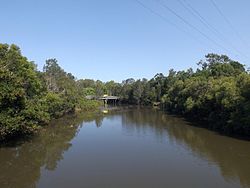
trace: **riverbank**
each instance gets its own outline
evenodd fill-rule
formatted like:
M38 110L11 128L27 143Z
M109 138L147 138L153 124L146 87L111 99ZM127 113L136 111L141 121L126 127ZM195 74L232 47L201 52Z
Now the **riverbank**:
M53 119L59 118L66 114L74 113L77 111L86 111L94 109L99 106L99 102L87 100L86 97L91 91L88 90L70 73L65 72L59 65L56 59L47 59L42 71L37 70L36 66L33 61L29 61L26 57L22 55L20 48L16 45L0 44L0 142L27 135L31 135L41 127L48 124Z
M176 117L180 118L184 118L189 124L191 126L197 127L209 130L219 134L219 135L226 136L234 138L241 140L243 140L250 141L250 135L245 134L241 134L233 132L231 131L233 130L222 129L222 127L224 126L220 125L215 126L211 124L212 123L206 120L203 120L199 118L195 118L193 117L188 115L184 115L179 113L171 112L172 111L161 109L170 115L176 116Z
M87 114L97 112L102 103L98 101L87 101L84 106L83 108L78 107L73 111L68 112L56 117L49 117L51 118L47 121L41 124L37 123L32 125L32 129L31 129L27 132L22 132L10 133L1 139L0 140L0 145L2 145L2 146L11 144L16 143L20 141L29 139L41 131L48 126L49 126L54 123L53 122L57 121L61 119L65 119L65 117L83 116L81 115L83 114ZM28 126L30 125L25 125Z
M207 122L210 128L226 134L246 136L250 137L250 75L243 64L233 60L224 55L212 54L205 55L205 60L199 63L200 67L195 71L192 69L177 72L171 69L168 75L158 74L150 80L144 79L135 80L132 78L125 80L121 83L117 83L113 81L103 82L99 80L83 79L78 80L70 73L65 72L59 65L56 59L47 59L42 71L37 70L34 63L21 54L21 50L15 45L0 44L0 141L18 135L22 135L31 134L39 126L48 124L51 119L57 118L69 113L82 110L89 110L95 102L87 100L88 96L116 96L121 103L140 105L153 105L158 106L160 102L164 105L167 110L190 118Z

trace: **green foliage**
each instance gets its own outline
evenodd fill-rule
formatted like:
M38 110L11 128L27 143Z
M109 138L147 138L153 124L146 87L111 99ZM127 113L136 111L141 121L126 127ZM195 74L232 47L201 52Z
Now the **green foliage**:
M88 88L90 87L86 88L83 88L82 90L82 94L85 96L91 95L94 96L95 95L95 91L94 88Z
M73 75L64 71L58 64L56 59L50 59L46 61L43 72L38 72L33 62L28 61L26 57L22 56L19 48L14 45L0 44L0 140L8 139L15 136L33 133L38 127L49 122L52 118L57 118L67 113L75 112L75 110L85 110L97 108L98 103L94 101L86 101L85 96L86 88L79 88L77 82Z
M0 44L0 109L0 139L4 139L10 136L30 132L37 127L33 120L30 121L32 115L29 109L32 105L30 105L31 101L36 104L36 96L41 92L42 86L41 82L36 74L35 65L26 58L22 56L19 48L14 45Z
M208 54L205 61L201 61L197 64L202 66L195 71L189 69L186 71L178 71L170 70L168 75L158 74L153 78L149 80L135 80L131 78L123 81L115 94L120 97L122 103L146 105L153 104L160 102L169 111L181 114L194 119L205 121L207 122L210 128L226 133L235 134L246 135L250 136L250 74L245 70L244 65L232 60L228 57L224 55ZM106 88L113 88L115 84L114 82L106 84Z
M77 104L77 109L80 109L81 111L94 110L98 108L102 103L103 102L97 101L88 100L83 98L82 98L78 101L80 102Z
M124 103L142 105L149 105L161 103L168 111L181 114L196 119L205 121L209 123L209 127L224 132L250 136L250 76L241 63L232 60L224 55L208 54L205 61L199 61L200 68L195 71L191 69L177 72L171 69L166 77L161 73L149 80L144 79L140 80L135 80L132 78L125 80L120 84L112 81L106 83L99 80L95 81L90 79L78 80L70 73L65 72L59 65L56 59L48 59L45 64L43 72L37 71L34 63L29 61L21 53L19 48L14 45L0 44L0 141L14 136L33 133L40 126L47 123L52 119L77 111L95 109L101 104L93 100L87 100L85 96L90 96L99 97L105 94L112 95L120 97L120 101Z
M210 54L206 56L207 60L198 64L203 67L195 72L184 78L178 73L171 74L167 77L168 85L166 88L166 94L162 96L162 101L167 110L200 120L204 120L208 122L210 128L226 133L244 135L250 136L250 75L245 70L243 65L230 59L225 55L220 56L216 54Z

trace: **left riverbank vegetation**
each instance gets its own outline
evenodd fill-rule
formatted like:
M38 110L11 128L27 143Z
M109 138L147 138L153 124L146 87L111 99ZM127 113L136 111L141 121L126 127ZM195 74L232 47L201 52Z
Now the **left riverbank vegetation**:
M21 54L19 47L15 45L0 44L0 140L3 141L17 136L30 134L37 130L41 126L49 123L50 119L58 118L68 113L73 113L77 111L90 110L97 108L99 104L97 101L85 99L85 94L84 90L73 75L64 71L58 64L56 59L47 59L42 72L37 70L36 65Z
M38 71L35 64L22 55L20 49L15 45L0 44L0 140L8 139L14 136L33 133L39 126L47 124L52 119L60 117L65 114L80 111L95 109L101 104L94 100L88 100L85 98L97 98L104 95L111 95L120 97L120 103L142 105L148 105L161 104L167 111L182 115L200 121L204 121L209 128L225 133L246 136L250 137L250 75L243 64L233 60L225 55L211 54L206 55L205 60L199 61L197 70L190 69L183 71L176 71L172 69L165 75L161 73L156 74L153 79L140 79L136 80L132 78L125 80L121 83L116 83L115 81L103 82L99 80L85 79L77 79L70 73L65 72L59 65L56 59L50 59L46 60L43 71Z

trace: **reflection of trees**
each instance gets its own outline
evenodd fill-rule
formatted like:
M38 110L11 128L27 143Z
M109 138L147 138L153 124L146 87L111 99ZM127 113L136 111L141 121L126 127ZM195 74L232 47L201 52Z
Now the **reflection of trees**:
M250 143L246 141L243 141L218 135L217 134L200 128L196 128L188 126L180 126L177 125L173 126L169 126L167 130L169 134L177 140L185 144L195 153L215 163L219 166L221 173L226 179L233 179L238 178L243 186L250 186L250 177L249 179L250 170L249 166L250 162L250 157L249 159L250 151Z
M103 119L103 117L102 116L98 116L97 118L96 116L95 123L97 128L100 127L101 127Z
M69 116L62 119L57 120L51 123L53 124L40 132L40 133L30 140L22 144L5 147L0 148L0 188L9 187L19 187L24 188L31 187L35 187L36 183L40 177L40 169L44 168L48 170L52 170L56 169L58 163L63 157L63 152L67 151L71 146L70 141L76 136L80 122L83 122L83 117L77 117ZM93 116L87 115L85 121L92 121L94 120Z
M134 132L134 131L142 133L151 128L160 139L167 135L171 140L177 142L177 143L186 145L193 153L210 161L213 163L217 164L220 169L222 175L227 179L239 179L243 186L250 186L250 177L249 179L250 171L249 165L250 163L250 141L245 141L239 140L219 135L213 132L208 131L208 130L187 125L184 121L179 118L169 116L157 110L142 109L140 110L135 110L127 112L122 115L123 126L127 132Z
M249 166L250 162L250 142L238 140L227 137L220 136L215 133L208 131L204 129L190 126L179 118L169 116L164 113L156 110L142 108L133 110L125 109L111 111L105 115L101 113L96 115L90 114L84 114L84 117L80 117L76 118L71 116L55 121L53 125L41 131L39 135L21 145L8 147L4 147L0 148L0 187L35 187L37 181L39 180L41 168L52 170L56 169L58 163L63 157L63 152L67 151L71 146L71 140L77 135L80 122L96 121L99 127L104 117L111 119L118 115L121 116L123 127L127 133L152 134L156 135L159 139L163 139L167 137L174 142L184 145L198 156L208 160L218 165L223 176L227 179L239 179L243 185L250 186L250 177L249 179L250 170Z

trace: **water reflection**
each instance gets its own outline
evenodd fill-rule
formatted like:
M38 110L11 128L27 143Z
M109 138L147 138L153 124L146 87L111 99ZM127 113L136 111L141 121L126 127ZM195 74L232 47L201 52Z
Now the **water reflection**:
M41 167L42 168L52 171L55 170L59 161L63 160L63 156L64 152L68 150L72 146L71 141L76 135L79 130L79 125L82 125L83 117L67 116L67 117L57 120L51 123L51 126L41 131L39 135L36 135L32 138L24 143L15 143L9 146L3 147L0 148L0 187L2 188L6 187L21 188L36 187L36 183L40 178ZM93 114L89 115L84 115L84 122L96 120L100 125L98 118L94 118Z
M73 139L78 135L79 131L85 131L84 126L86 122L95 122L96 127L101 128L107 126L107 122L110 124L121 125L121 130L124 134L136 137L140 136L153 138L164 144L164 140L180 148L185 148L185 150L189 150L192 155L200 159L207 161L215 166L219 167L221 175L227 181L240 182L241 186L250 187L250 142L235 139L219 135L208 130L191 126L182 119L176 117L170 116L163 112L157 109L141 108L116 108L112 110L108 109L108 113L104 113L84 114L83 117L77 117L69 116L51 123L54 125L42 130L40 134L22 144L5 147L0 147L0 187L35 187L41 178L42 168L51 171L56 171L59 163L64 160L65 153L71 148ZM117 138L113 129L109 129L111 142L112 143L112 137ZM133 161L140 164L142 159L147 156L141 156ZM124 144L128 147L132 146L128 139ZM93 151L87 148L93 147L90 145L86 145L86 152ZM155 177L159 178L161 174L152 174L151 178ZM78 142L79 148L84 144L82 142ZM88 173L83 171L86 169L81 169L83 173ZM164 165L164 158L161 163ZM92 148L97 150L101 148ZM122 149L118 144L118 148ZM99 161L100 165L103 162ZM111 150L106 152L113 152Z
M154 133L161 141L164 137L168 137L168 139L179 144L184 145L191 150L192 154L210 161L212 163L217 165L220 169L221 173L227 181L239 180L242 186L246 187L250 187L250 142L219 135L216 133L209 131L205 129L191 126L186 122L182 119L176 117L170 116L158 110L144 109L138 109L122 114L123 125L127 132L135 131L137 132L144 133L147 128L153 128Z

